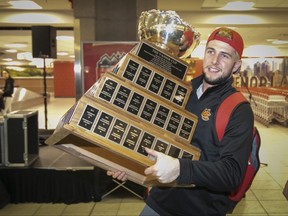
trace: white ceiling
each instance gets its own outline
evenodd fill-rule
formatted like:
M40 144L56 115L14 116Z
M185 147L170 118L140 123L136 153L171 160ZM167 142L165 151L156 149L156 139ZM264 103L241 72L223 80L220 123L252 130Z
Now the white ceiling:
M274 45L266 39L276 39L288 41L288 0L253 0L255 9L252 11L226 11L219 9L227 3L233 1L221 0L157 0L159 10L175 10L183 20L189 23L197 29L201 35L201 40L206 40L209 34L215 27L224 26L235 27L242 35L245 42L245 47L248 51L249 46L256 45L272 45L280 51L281 55L288 56L288 44ZM9 0L0 0L0 65L7 63L2 59L9 58L16 58L16 54L10 54L6 52L7 48L4 44L13 43L22 43L27 44L26 48L18 49L18 52L32 52L31 26L43 24L57 27L57 35L73 36L73 30L66 30L73 28L74 19L73 18L73 11L69 0L33 0L44 9L34 11L24 10L18 10L9 8ZM30 13L41 16L47 15L54 16L49 23L39 23L39 19L30 20L27 24L23 21L14 23L11 19L14 17L25 13ZM74 54L74 41L57 41L57 52L68 52L70 56ZM71 58L58 56L56 60L71 60ZM230 18L221 19L222 15L230 16ZM270 56L267 50L267 56Z

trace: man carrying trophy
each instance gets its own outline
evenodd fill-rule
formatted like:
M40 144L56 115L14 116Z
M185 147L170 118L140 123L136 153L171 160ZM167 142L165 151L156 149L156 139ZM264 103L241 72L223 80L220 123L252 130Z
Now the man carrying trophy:
M146 148L147 153L156 160L155 164L149 167L145 170L145 174L156 176L159 182L164 183L168 183L176 181L179 187L152 187L141 215L169 215L173 216L178 215L213 216L225 216L228 209L229 203L228 196L230 192L235 190L239 185L245 172L252 143L252 134L254 121L252 109L248 103L241 103L232 114L228 123L223 139L219 142L216 132L214 116L217 108L224 99L237 90L232 86L233 80L232 75L238 71L241 66L241 57L244 45L242 38L236 31L226 28L219 28L212 32L207 41L203 63L202 75L192 80L192 92L188 103L186 109L198 117L198 123L192 139L191 145L195 146L201 149L201 156L199 161L194 161L181 158L174 158L159 152ZM167 16L165 23L167 26L167 20L173 20L174 13L168 12L162 12L153 10L141 17L142 21L146 19L145 23L152 23L163 19L163 13ZM107 174L119 180L126 181L127 177L126 173L121 171L113 172L108 170ZM152 31L156 31L155 25L145 39L151 38L156 43L160 43L159 38L153 37ZM190 34L184 35L183 33L180 37L192 38ZM195 185L191 187L181 187L182 185ZM162 25L158 23L159 28ZM148 20L149 16L152 20ZM160 34L167 35L160 32ZM179 46L181 49L181 42Z

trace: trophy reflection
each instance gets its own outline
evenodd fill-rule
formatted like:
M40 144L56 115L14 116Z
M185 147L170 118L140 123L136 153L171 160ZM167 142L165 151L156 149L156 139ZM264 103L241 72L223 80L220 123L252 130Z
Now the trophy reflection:
M152 9L154 10L146 11L142 12L139 19L138 28L138 35L140 40L147 40L151 42L157 46L167 51L172 55L179 58L183 59L189 56L195 48L199 45L200 41L200 34L192 27L181 19L176 12L172 11L163 11Z

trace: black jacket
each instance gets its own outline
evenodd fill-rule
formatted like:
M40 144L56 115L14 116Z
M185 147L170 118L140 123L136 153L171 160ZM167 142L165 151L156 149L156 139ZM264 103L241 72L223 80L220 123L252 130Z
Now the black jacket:
M5 80L5 85L3 91L3 97L12 97L14 90L14 79L10 77Z
M253 113L249 103L244 103L238 106L232 114L227 126L225 135L220 143L216 137L214 114L220 103L228 96L237 90L232 87L232 77L229 81L218 86L207 89L199 100L196 94L197 88L201 85L203 77L201 76L192 80L192 84L193 90L188 103L186 109L198 116L198 123L192 139L192 145L199 147L201 150L201 157L199 161L193 161L186 159L180 159L180 175L176 181L180 184L196 184L195 188L152 188L150 195L147 200L148 205L161 215L210 216L222 216L226 215L228 200L228 195L231 191L235 190L240 183L245 171L252 144L252 134L254 122Z

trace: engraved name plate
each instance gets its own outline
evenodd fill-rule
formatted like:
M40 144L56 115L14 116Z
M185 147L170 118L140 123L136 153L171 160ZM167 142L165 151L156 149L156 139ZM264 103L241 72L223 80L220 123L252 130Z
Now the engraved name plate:
M87 105L79 121L78 125L88 130L90 130L91 129L97 115L99 111L99 110L89 105Z
M145 147L150 148L151 148L155 140L155 136L152 135L146 132L144 133L138 148L137 151L139 153L146 156L148 155L146 151L145 152Z
M158 94L161 87L162 83L164 79L164 77L157 73L154 73L154 74L149 87L148 90L156 94Z
M166 153L166 151L169 145L163 141L159 140L157 140L155 145L154 150L164 153Z
M178 148L173 145L171 145L169 151L168 150L168 155L172 157L177 158L180 156L181 151L182 150Z
M174 103L180 106L182 106L185 99L185 98L189 96L190 95L187 95L188 90L186 90L188 89L184 87L179 85L178 87L177 85L177 88L175 92L174 97L172 101Z
M156 106L157 108L157 103L151 100L152 99L147 99L145 103L142 111L140 115L141 118L146 120L146 121L150 122L155 112Z
M194 123L195 122L187 118L185 118L183 122L182 126L180 130L179 135L180 136L185 139L189 140L189 139L192 129Z
M139 66L139 63L136 62L132 60L129 60L128 64L127 65L124 74L123 72L123 77L125 77L127 79L131 81L133 81Z
M119 120L121 119L116 119L116 120L113 126L109 136L108 139L115 142L115 143L120 144L123 136L128 125L126 122Z
M161 93L161 96L166 99L169 100L171 99L174 89L176 85L176 83L168 79L166 80Z
M193 160L193 155L185 151L184 150L182 157L183 158Z
M99 95L99 98L101 98L109 102L110 102L112 98L114 93L117 86L117 82L114 81L110 79L106 79Z
M127 111L135 115L138 115L140 108L144 99L145 98L141 95L135 92L134 92L131 98L130 102L128 106Z
M168 118L168 117L170 110L167 108L161 105L160 105L156 113L155 119L154 119L153 123L158 126L162 128L164 128L164 126Z
M144 88L146 88L147 84L152 73L152 70L151 70L144 66L143 65L139 73L139 74L135 83L140 86Z
M93 132L104 137L106 137L107 133L112 122L114 118L110 115L104 112L102 112L97 123L95 128Z
M170 118L167 125L166 130L174 134L176 134L180 124L181 120L181 115L173 111L171 114Z
M115 98L113 102L113 104L123 109L124 109L125 106L128 100L128 98L130 94L131 90L123 86L120 86Z
M126 137L125 138L123 145L124 146L132 150L134 150L140 137L142 131L140 129L133 126L130 126L129 130Z

